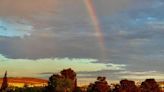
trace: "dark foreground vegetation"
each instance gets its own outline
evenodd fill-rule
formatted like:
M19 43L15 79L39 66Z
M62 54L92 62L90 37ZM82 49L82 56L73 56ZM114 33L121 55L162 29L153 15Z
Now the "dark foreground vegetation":
M126 80L121 80L119 84L111 85L108 84L106 80L106 77L97 77L97 81L88 85L88 87L78 87L77 84L76 73L71 69L65 69L60 72L60 74L53 74L53 75L49 77L48 85L44 87L28 87L28 85L25 85L23 88L9 87L7 81L7 75L5 74L2 85L0 91L1 92L164 92L164 91L162 91L162 87L161 89L158 84L155 80L156 79L146 79L143 83L142 81L141 85L136 85L134 81L129 80L125 79Z

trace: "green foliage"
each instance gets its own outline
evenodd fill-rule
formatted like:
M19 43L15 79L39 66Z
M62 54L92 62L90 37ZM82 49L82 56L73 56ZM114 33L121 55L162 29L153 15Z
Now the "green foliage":
M72 91L72 81L69 79L61 79L57 80L56 90L58 91L62 91L67 90L68 91Z
M78 86L75 90L75 92L82 92L81 88L79 87Z
M49 79L48 86L48 90L49 88L50 92L55 92L53 91L58 92L63 92L67 91L68 92L72 92L72 85L73 83L71 82L73 81L67 78L65 78L59 75L52 75Z

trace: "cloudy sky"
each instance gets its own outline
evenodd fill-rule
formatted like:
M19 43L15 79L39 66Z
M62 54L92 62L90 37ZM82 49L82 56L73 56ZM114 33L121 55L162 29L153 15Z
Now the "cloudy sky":
M164 0L0 0L0 76L3 76L5 70L8 70L9 76L18 77L30 77L47 78L53 73L58 72L64 68L68 68L70 67L78 73L79 82L90 82L98 76L100 75L105 76L111 81L127 78L135 80L142 80L146 78L155 78L158 80L164 80L164 42L164 11L163 13L164 4Z

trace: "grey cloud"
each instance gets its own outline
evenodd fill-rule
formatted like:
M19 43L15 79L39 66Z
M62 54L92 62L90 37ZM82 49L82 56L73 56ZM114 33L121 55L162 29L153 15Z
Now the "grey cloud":
M3 16L16 16L20 17L27 16L25 17L29 16L28 17L32 15L30 14L35 14L45 12L49 12L53 11L54 8L55 10L56 4L56 0L34 0L36 1L31 0L25 1L27 0L17 0L13 1L7 0L1 0L0 3L0 15Z
M95 41L94 43L94 39L87 37L83 38L79 38L63 39L47 38L36 38L31 37L23 39L16 38L10 39L6 39L0 40L1 46L1 53L2 53L6 56L12 58L30 58L35 59L39 58L64 57L71 57L69 58L78 57L96 57L100 56L99 50L99 46L97 42Z
M34 1L24 1L17 0L14 4L12 0L8 5L9 0L2 0L0 4L0 15L6 17L3 17L14 21L19 19L19 22L24 20L28 20L28 23L34 26L34 30L30 37L26 37L22 39L16 37L14 38L0 37L0 53L10 58L29 58L33 59L44 58L58 57L83 58L94 58L98 59L100 63L106 63L125 64L127 70L150 71L150 70L157 71L163 71L163 55L164 43L162 43L164 35L163 28L152 27L154 26L158 26L157 22L161 22L164 20L163 5L157 6L162 0L136 0L94 0L94 2L100 22L103 34L105 39L106 55L105 60L102 60L100 47L96 37L92 22L84 4L82 0L61 0L57 2L50 0L46 1L47 3L43 6L42 5L45 1L39 0ZM118 71L114 71L115 73L108 74L105 70L104 72L106 75L115 78L115 74ZM28 6L21 9L16 9L25 4L26 2ZM12 10L10 6L12 2L14 5ZM96 72L95 75L96 76L102 72ZM9 18L12 13L15 17ZM33 2L32 6L28 5ZM38 5L37 1L41 1ZM153 22L151 25L148 23ZM6 8L8 10L2 10ZM54 5L57 4L57 7Z
M127 9L131 7L128 6L132 6L130 5L134 3L134 1L132 0L100 0L102 1L98 0L93 0L95 5L96 11L97 9L97 14L100 16L104 16L102 17L107 16L111 16L116 13Z
M38 74L42 75L50 75L55 73L52 72L43 72Z
M154 78L160 81L163 80L164 73L162 72L152 71L148 71L144 72L146 71L142 72L138 72L124 71L126 72L122 72L122 76L119 76L119 77L124 79L125 78L131 79L134 80L143 80L149 78Z
M122 71L124 70L101 70L101 71L87 72L78 72L77 74L79 79L80 78L97 78L99 76L104 76L108 78L108 79L117 80L118 80L117 72L118 73Z

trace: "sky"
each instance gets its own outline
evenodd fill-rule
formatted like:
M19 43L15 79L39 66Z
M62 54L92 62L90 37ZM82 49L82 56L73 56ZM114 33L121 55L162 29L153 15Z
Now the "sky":
M8 76L15 77L32 77L49 79L48 78L52 73L57 73L63 69L72 68L77 74L79 84L80 83L86 83L93 82L97 76L106 76L110 82L127 78L133 80L143 80L147 78L154 78L158 80L164 80L164 42L163 44L164 36L164 11L163 13L164 4L164 0L13 0L0 0L0 76L2 77L6 69L9 72Z

